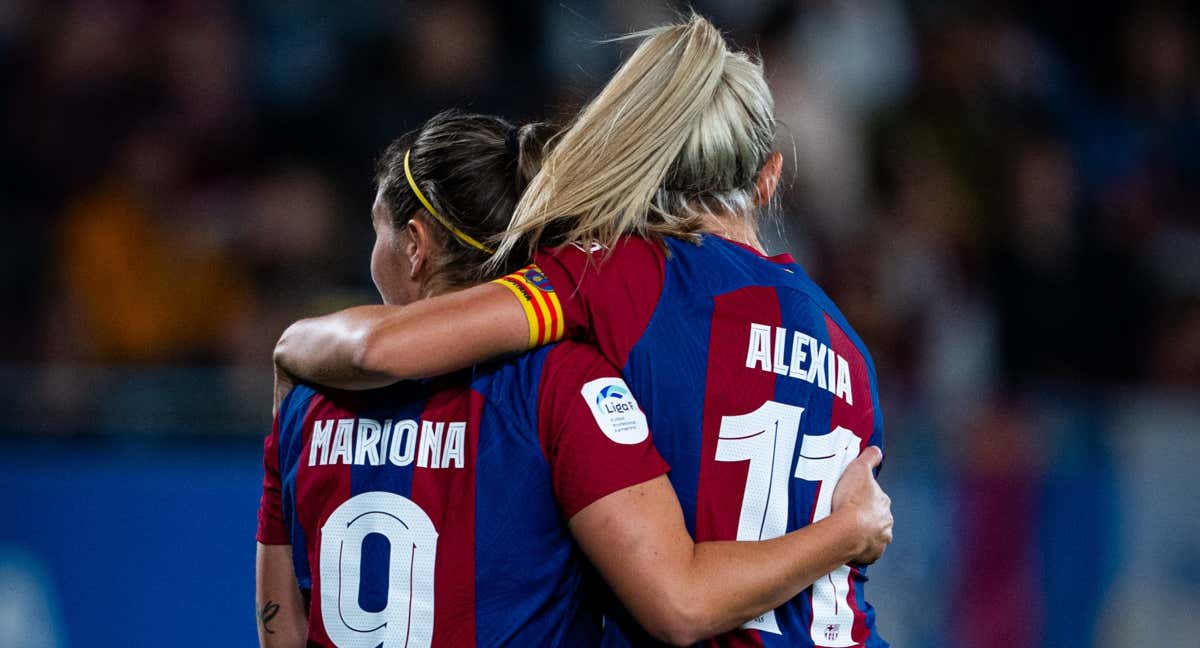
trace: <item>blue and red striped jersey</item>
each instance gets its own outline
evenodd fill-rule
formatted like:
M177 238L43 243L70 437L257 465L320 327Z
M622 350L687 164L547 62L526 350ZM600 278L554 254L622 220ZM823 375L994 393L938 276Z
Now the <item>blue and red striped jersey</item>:
M265 475L257 538L263 544L290 544L298 583L309 606L309 646L464 646L593 645L601 639L600 614L584 597L586 566L564 522L598 498L665 473L666 465L652 444L644 417L616 370L593 347L567 342L445 379L410 383L372 392L346 393L298 386L286 396L264 448Z
M536 253L533 265L511 276L527 291L537 292L530 339L553 340L559 335L592 340L621 371L649 418L655 444L671 467L670 477L696 541L767 539L829 516L832 491L845 466L869 444L883 446L883 425L873 364L864 344L829 298L788 255L767 258L747 247L707 234L698 245L674 239L657 242L631 236L609 249L572 245ZM787 604L708 644L730 646L887 646L876 631L874 610L865 598L866 567L848 565L824 577ZM654 643L618 611L607 638L612 645Z

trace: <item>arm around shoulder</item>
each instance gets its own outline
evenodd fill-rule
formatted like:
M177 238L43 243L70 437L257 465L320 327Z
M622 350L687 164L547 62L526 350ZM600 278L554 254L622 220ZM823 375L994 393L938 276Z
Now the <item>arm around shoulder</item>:
M401 380L436 376L458 370L507 353L528 349L529 331L524 309L506 288L493 284L484 284L401 306L376 305L355 307L324 316L298 321L286 330L276 346L274 357L278 367L301 380L340 389L374 389Z
M856 521L848 514L836 515L782 537L758 542L694 542L686 530L678 501L665 475L602 498L573 516L568 525L580 546L643 628L660 640L677 645L686 645L733 629L792 598L817 579L853 559L861 547Z
M694 542L686 529L678 499L664 475L600 498L573 516L568 524L577 542L643 628L661 640L682 646L731 630L794 597L818 579L846 563L876 561L892 538L891 503L870 474L881 458L877 448L870 448L846 470L850 474L836 487L834 512L824 519L777 538L751 542Z

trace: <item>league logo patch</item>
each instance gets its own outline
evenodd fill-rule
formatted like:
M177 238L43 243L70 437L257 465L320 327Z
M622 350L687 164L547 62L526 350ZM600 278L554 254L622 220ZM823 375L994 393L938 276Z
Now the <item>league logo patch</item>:
M619 444L631 445L643 442L649 435L647 420L639 405L623 380L616 377L608 377L594 380L585 384L580 390L598 425L607 437Z
M628 390L624 387L620 385L609 385L600 390L596 398L596 404L599 408L602 402L610 397L615 399L622 400L629 396Z

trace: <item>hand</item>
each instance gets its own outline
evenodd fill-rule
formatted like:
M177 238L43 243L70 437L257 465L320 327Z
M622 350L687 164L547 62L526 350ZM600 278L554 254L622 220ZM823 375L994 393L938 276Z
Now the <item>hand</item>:
M835 514L850 515L858 531L858 553L852 562L870 564L879 559L887 545L893 541L893 517L890 509L891 499L879 486L872 471L882 462L882 453L878 447L870 446L849 464L836 485L832 498L832 509Z

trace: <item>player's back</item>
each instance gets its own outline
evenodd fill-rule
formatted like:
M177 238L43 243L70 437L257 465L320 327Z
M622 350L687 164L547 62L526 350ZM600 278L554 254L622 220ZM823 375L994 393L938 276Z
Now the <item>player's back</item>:
M669 239L662 267L663 286L648 325L631 349L622 371L648 415L656 446L671 466L670 477L696 540L757 540L781 535L829 515L832 491L845 466L868 444L882 445L882 424L872 363L864 346L836 307L787 255L767 259L744 247L713 236L704 236L700 246ZM864 598L865 568L843 567L793 600L716 642L743 645L887 646L874 630L874 611Z
M549 438L545 419L562 419L553 413L559 383L582 403L578 387L603 359L588 347L562 343L455 380L402 384L386 390L359 393L321 392L302 386L293 390L283 402L277 424L277 448L266 449L277 454L280 483L280 528L292 546L297 580L309 603L309 645L343 646L589 645L599 640L598 615L583 600L582 560L562 519L621 483L575 488L563 482L588 472L579 466L554 467L566 444ZM601 454L583 447L569 452L594 458Z

